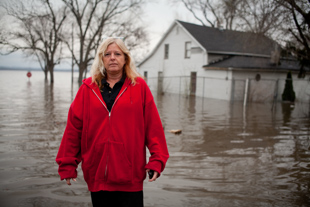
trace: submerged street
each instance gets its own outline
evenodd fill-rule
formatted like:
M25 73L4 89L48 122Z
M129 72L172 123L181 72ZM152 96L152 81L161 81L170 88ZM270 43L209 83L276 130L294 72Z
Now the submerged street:
M145 182L144 193L144 206L165 206L169 207L186 206L289 206L310 206L310 135L309 104L302 103L288 104L277 103L273 108L271 103L249 103L244 109L243 102L231 102L194 97L188 97L176 94L166 94L157 96L155 91L154 96L165 131L170 156L165 170L161 177L154 183ZM0 199L3 206L91 206L90 196L80 168L77 182L70 186L59 180L55 159L65 126L69 107L78 89L76 82L71 88L71 72L55 72L55 85L46 84L43 79L43 71L33 72L29 82L25 71L0 71L0 148ZM182 134L169 133L174 129L182 129Z

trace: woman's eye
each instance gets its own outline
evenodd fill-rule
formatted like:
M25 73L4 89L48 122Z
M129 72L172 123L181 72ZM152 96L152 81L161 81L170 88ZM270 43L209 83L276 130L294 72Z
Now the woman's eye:
M109 56L110 54L111 53L108 53L104 54L104 56Z
M122 54L120 53L116 53L117 56L120 56Z

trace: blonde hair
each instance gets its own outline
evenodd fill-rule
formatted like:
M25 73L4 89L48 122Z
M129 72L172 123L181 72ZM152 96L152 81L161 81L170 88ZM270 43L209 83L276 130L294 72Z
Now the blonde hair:
M104 54L108 47L110 45L114 43L121 49L124 54L125 58L125 64L123 70L123 71L126 76L126 77L130 79L132 84L136 84L136 78L141 76L140 75L137 71L135 66L134 61L129 51L122 40L118 38L116 38L110 37L103 41L99 47L96 54L94 61L91 67L91 71L90 71L92 78L92 82L95 82L101 89L101 80L106 77L107 74L104 66L103 59Z

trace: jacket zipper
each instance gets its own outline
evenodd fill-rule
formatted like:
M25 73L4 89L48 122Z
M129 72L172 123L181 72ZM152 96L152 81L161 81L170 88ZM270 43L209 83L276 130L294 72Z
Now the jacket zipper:
M109 115L109 123L112 124L110 123L111 113L114 105L117 101L122 95L126 90L128 86L127 86L117 98L114 102L111 108L111 111L109 111L102 101L93 89L92 90L93 92L97 97L107 111L108 111ZM108 161L109 163L109 151L110 137L108 137L108 152L106 166L105 165L104 181L108 180L107 179Z

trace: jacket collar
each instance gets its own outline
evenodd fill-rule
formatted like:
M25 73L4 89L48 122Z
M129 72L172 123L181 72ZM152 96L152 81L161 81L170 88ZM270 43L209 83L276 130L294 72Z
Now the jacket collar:
M88 86L89 88L94 89L99 89L96 83L94 82L92 82L92 77L88 77L90 78L87 78L82 81L83 83L84 84ZM131 80L129 78L125 78L124 82L123 87L126 87L131 84Z
M109 84L105 78L104 77L101 81L101 84L105 86L109 86ZM123 84L125 81L126 76L124 74L121 79L116 83L115 84L119 83L120 82Z

